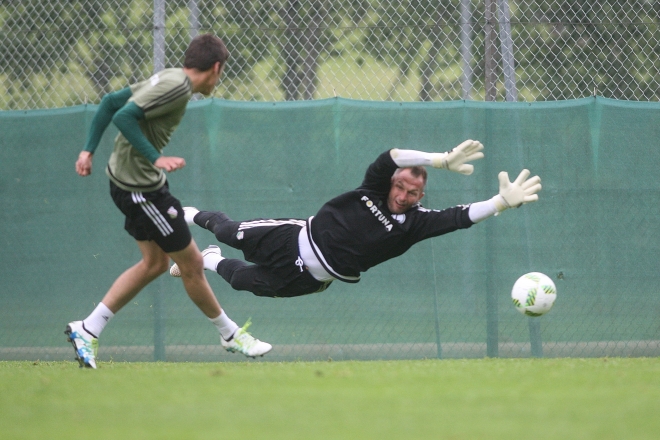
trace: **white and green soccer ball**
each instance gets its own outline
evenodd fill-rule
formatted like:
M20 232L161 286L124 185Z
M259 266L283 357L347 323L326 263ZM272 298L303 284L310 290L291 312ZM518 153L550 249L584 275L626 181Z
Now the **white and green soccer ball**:
M514 305L519 312L528 316L537 317L547 313L552 307L556 299L557 293L556 288L552 280L545 274L538 272L530 272L520 277L514 284L511 294L512 300Z

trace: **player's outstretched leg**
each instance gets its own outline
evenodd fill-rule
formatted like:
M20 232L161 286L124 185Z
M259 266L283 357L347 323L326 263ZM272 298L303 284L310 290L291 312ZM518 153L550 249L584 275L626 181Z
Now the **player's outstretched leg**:
M211 245L205 249L201 252L204 262L204 269L216 271L217 266L218 262L224 259L221 254L221 251L219 247L215 245ZM181 272L179 267L175 262L170 269L170 275L174 277L181 277Z
M232 222L232 220L224 213L220 211L201 211L193 207L183 207L186 222L189 226L196 225L209 230L209 231L214 232L214 227L222 224L227 221Z
M267 353L272 349L272 345L255 338L247 331L252 321L248 320L245 325L237 330L229 341L226 341L220 336L222 346L228 351L241 353L248 357L253 357L262 356Z
M85 367L95 369L97 368L96 363L96 357L98 349L98 338L87 331L85 329L82 321L75 321L69 323L66 328L65 333L67 336L74 349L76 358L81 368Z

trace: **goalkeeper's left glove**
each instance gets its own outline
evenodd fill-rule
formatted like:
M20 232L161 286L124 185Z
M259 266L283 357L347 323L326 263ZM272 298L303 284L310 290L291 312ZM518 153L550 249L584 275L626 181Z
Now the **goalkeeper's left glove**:
M499 194L492 198L498 213L510 208L519 207L523 204L534 202L538 200L538 192L542 189L540 176L535 176L528 179L530 171L524 168L514 182L509 181L508 173L504 171L500 172L498 176L499 180Z

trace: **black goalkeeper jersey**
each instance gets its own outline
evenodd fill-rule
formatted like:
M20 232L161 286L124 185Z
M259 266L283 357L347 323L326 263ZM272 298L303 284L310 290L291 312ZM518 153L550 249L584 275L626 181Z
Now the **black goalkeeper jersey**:
M397 167L388 150L379 156L368 168L363 182L357 189L345 193L324 204L315 216L307 221L308 231L314 251L325 269L336 278L346 282L358 282L361 273L378 264L404 253L413 245L422 240L472 226L468 213L468 204L441 210L432 210L424 208L419 204L403 214L392 214L387 207L387 200L391 185L391 178Z

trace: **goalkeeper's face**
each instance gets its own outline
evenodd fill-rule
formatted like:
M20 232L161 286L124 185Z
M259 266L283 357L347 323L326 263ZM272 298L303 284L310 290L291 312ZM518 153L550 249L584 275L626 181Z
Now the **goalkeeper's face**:
M391 213L396 214L400 214L404 213L419 202L424 195L424 180L422 176L414 176L408 168L398 169L392 178L392 183L388 198L388 207Z

